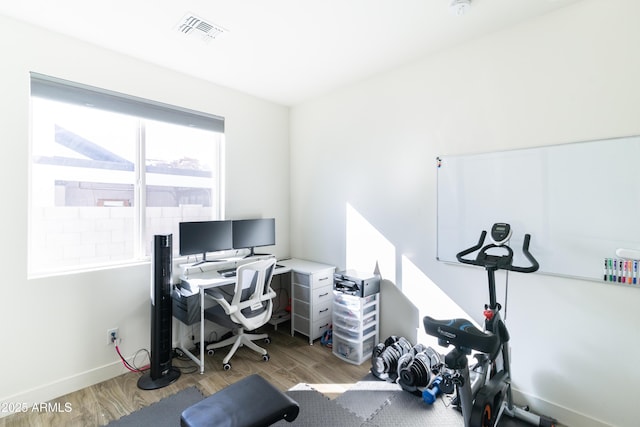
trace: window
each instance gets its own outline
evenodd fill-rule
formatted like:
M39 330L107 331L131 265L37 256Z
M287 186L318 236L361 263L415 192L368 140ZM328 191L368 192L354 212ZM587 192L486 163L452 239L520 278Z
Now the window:
M182 109L38 75L31 74L31 106L32 112L30 174L29 243L28 263L30 276L145 260L150 254L154 234L173 234L174 256L178 253L178 222L217 219L222 218L222 186L221 179L224 121L219 117Z

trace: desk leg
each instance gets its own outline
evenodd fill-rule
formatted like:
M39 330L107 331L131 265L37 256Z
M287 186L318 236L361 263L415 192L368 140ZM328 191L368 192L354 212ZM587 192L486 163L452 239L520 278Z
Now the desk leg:
M200 288L200 305L201 311L200 334L200 373L203 374L204 372L204 363L205 343L204 339L205 319L205 301L204 290Z
M200 374L204 374L204 345L203 347L204 339L204 294L203 290L200 290L201 296L201 311L200 334L200 351L199 358L195 355L189 351L182 341L182 334L181 332L179 346L184 353L200 367ZM180 331L182 330L182 326L180 326Z
M184 344L181 337L179 344L179 347L183 352L186 355L199 366L201 366L200 359L193 354L188 349ZM180 329L182 329L182 325L180 325Z

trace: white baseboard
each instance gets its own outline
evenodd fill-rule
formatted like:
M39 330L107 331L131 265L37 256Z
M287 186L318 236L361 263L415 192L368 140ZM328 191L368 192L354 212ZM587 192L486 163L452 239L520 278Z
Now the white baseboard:
M27 390L13 395L0 398L0 402L4 402L8 409L0 412L0 418L8 416L14 413L9 410L12 406L19 405L24 405L31 407L37 404L41 404L106 380L113 378L127 372L121 361L118 361L87 371ZM64 401L62 405L64 408Z
M553 403L532 395L526 394L517 389L513 388L513 398L515 403L519 406L526 406L530 407L532 412L550 417L555 419L564 426L574 427L612 427L607 423L570 409Z

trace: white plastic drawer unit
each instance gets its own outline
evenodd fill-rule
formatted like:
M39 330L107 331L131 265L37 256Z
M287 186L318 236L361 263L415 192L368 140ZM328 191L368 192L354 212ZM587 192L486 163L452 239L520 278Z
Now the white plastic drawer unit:
M334 313L343 317L356 319L361 321L370 313L378 311L378 300L379 294L374 294L364 298L360 298L355 296L347 295L338 292L334 292L334 305L333 309Z
M298 332L308 336L310 345L316 339L321 337L331 324L333 301L333 267L323 266L324 267L306 271L294 270L292 274L292 308L293 312L292 323L292 334Z
M376 311L377 307L376 305L371 305L361 310L356 310L334 303L333 309L335 313L341 316L345 317L349 317L354 319L361 320L368 314L372 312Z
M368 326L363 330L357 329L351 329L342 327L337 324L333 324L333 332L338 335L344 337L348 339L358 340L362 340L362 338L376 331L377 326L375 324Z
M360 297L342 293L336 291L334 296L334 300L339 304L352 308L358 309L367 304L373 301L378 299L379 294L378 293L367 296L368 297L360 298Z
M371 352L379 336L379 293L362 298L334 291L332 319L333 325L333 353L342 360L355 364L360 364L371 357Z
M354 316L346 315L346 316L337 312L333 314L333 323L334 327L340 330L354 331L367 330L371 324L376 325L378 324L378 317L375 311L366 316L362 320Z

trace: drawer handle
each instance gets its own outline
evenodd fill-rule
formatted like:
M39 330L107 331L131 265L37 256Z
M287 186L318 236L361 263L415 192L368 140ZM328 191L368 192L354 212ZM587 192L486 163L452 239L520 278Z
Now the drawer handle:
M329 295L329 293L327 292L323 294L318 295L320 296L318 297L323 297Z
M328 311L328 308L326 308L324 309L319 311L319 313L322 313Z
M325 328L329 326L328 322L327 324L320 326L319 325L319 329L321 329Z
M319 278L319 281L324 281L329 279L328 275L327 277L321 278Z

